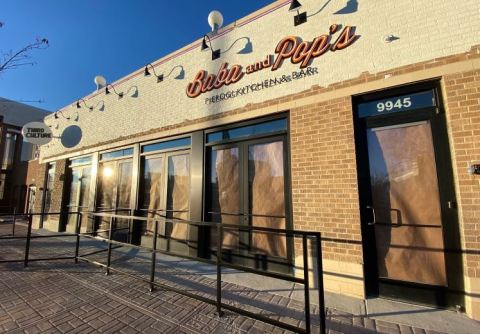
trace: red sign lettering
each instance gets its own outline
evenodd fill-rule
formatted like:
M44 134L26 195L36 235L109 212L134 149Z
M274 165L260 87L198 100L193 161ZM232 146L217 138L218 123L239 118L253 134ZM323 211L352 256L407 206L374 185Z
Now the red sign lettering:
M355 34L355 28L350 26L345 26L341 32L339 37L332 43L332 36L340 29L339 25L334 24L330 26L328 34L321 35L315 38L311 42L305 41L300 41L299 37L289 36L282 39L278 44L275 50L276 57L268 55L264 60L247 66L245 73L240 65L233 65L229 70L227 62L222 64L217 74L209 74L204 70L199 71L192 82L188 84L186 92L189 97L193 98L197 97L203 93L237 82L243 78L244 74L250 74L270 67L273 72L282 66L284 60L289 59L292 64L300 64L301 69L308 67L314 59L323 55L328 51L335 51L345 49L356 41L360 37Z
M235 65L228 69L228 63L223 63L220 68L216 75L212 74L206 75L207 72L204 70L200 70L197 74L192 82L188 84L186 92L188 97L194 98L198 96L203 93L216 89L220 88L225 85L229 85L233 83L237 82L243 77L244 73L240 65Z

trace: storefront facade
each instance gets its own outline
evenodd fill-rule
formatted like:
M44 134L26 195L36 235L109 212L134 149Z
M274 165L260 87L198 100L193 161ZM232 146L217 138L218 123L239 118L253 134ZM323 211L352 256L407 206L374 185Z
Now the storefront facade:
M451 308L460 307L472 318L480 319L480 205L480 176L468 174L468 166L480 160L480 70L479 3L469 0L461 3L425 1L421 3L380 1L352 6L338 0L322 4L312 0L302 2L308 21L295 27L293 16L288 10L290 1L278 1L224 28L210 37L212 50L221 49L220 58L213 60L211 51L201 52L202 39L148 66L149 75L142 69L114 83L115 91L123 93L123 97L100 90L84 98L84 102L65 107L61 112L73 118L48 117L44 120L60 135L72 124L82 130L81 142L68 150L58 140L41 149L43 198L37 210L111 210L150 217L160 214L177 219L317 231L322 232L326 290L360 298L377 295ZM291 238L231 232L223 241L231 262L300 275L301 251ZM207 256L215 250L211 243L215 232L202 228L166 225L161 233L167 237L161 247L194 256ZM118 240L148 245L150 227L146 224L115 236ZM72 230L74 223L68 220L47 221L37 223L56 230ZM102 230L103 221L83 223L84 228Z

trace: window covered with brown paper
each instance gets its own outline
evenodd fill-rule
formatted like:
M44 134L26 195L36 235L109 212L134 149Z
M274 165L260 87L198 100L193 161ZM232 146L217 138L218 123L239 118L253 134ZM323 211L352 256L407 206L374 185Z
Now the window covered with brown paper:
M272 142L274 143L250 145L248 150L249 158L249 186L250 200L251 222L251 226L285 229L285 188L284 173L283 142ZM264 233L254 232L252 235L252 243L251 247L253 252L282 257L286 257L286 237Z
M144 201L144 208L148 208L148 217L153 218L163 216L183 220L188 220L189 216L190 173L189 154L167 156L166 158L161 157L145 159L143 191ZM188 240L188 225L179 223L170 223L166 224L160 220L159 225L159 234L165 236L169 236L175 239L184 240ZM153 219L147 221L146 229L151 233L153 230ZM164 175L165 166L164 165L165 159L168 164L166 171L167 175Z
M166 203L167 213L167 217L183 220L188 220L189 214L190 173L189 155L185 154L186 155L180 155L170 156L168 159L168 182ZM188 225L180 223L173 223L171 233L171 237L175 239L184 240L188 240Z

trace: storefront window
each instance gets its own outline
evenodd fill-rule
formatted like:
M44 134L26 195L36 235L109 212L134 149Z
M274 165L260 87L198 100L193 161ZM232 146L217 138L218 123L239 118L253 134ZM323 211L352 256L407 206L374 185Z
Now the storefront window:
M77 212L88 211L89 200L90 196L91 172L91 157L81 157L83 158L74 159L70 161L71 174L69 202L68 207L69 212ZM68 220L69 230L75 230L77 216L76 214L70 214ZM81 223L82 227L86 227L88 223L88 215L82 215L82 221Z
M118 151L108 152L100 155L101 160L107 160L124 157L129 156L131 156L133 153L133 148L126 148L128 149L116 150Z
M100 155L102 160L99 165L98 176L97 205L97 211L115 213L125 215L130 215L130 205L132 178L132 166L133 168L132 158L128 156L133 154L133 147L112 152L105 153ZM112 226L113 234L112 238L118 241L127 242L131 242L131 223L128 219L113 219L114 226ZM99 232L100 236L107 237L110 224L110 218L99 218L95 223L94 229Z
M70 165L71 167L88 164L91 164L92 160L92 157L90 156L85 156L87 157L83 157L71 160Z
M287 120L284 118L275 120L251 125L229 129L211 133L207 134L207 143L210 143L225 140L238 139L258 135L273 134L271 133L286 131L287 129Z
M187 138L183 138L167 141L151 144L146 145L142 147L142 153L146 153L156 151L160 151L167 150L176 149L184 147L189 147L191 144L191 139L192 138L188 137Z

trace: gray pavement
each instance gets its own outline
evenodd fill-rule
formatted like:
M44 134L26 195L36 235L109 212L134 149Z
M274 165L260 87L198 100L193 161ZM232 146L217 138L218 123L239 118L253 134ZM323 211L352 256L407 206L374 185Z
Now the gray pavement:
M75 263L71 260L43 262L31 262L27 269L20 263L0 263L0 332L11 333L264 333L288 333L285 330L230 312L219 318L214 306L176 293L158 289L153 292L148 292L148 284L131 276L114 272L110 276L105 276L105 269L88 263ZM480 324L460 314L381 300L365 302L327 293L327 326L330 333L480 333ZM254 277L230 270L224 270L222 285L224 302L298 326L304 326L303 295L295 292L300 288L259 276ZM216 284L214 267L174 257L158 256L157 261L156 282L214 299ZM113 250L112 266L143 278L148 278L150 254L142 251L124 247ZM31 258L68 255L73 255L74 238L32 239ZM0 259L23 258L24 240L9 241L0 239ZM105 242L81 239L81 254L106 248ZM318 332L318 307L312 303L313 333ZM106 253L102 252L88 257L101 263L105 262ZM0 224L0 236L6 228L6 224ZM20 226L17 233L23 233Z

